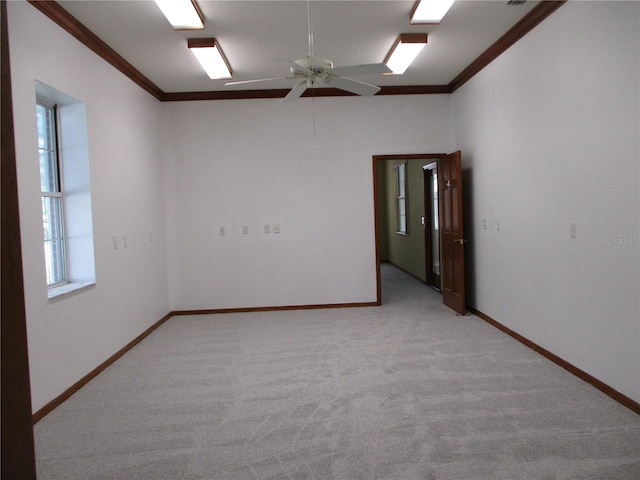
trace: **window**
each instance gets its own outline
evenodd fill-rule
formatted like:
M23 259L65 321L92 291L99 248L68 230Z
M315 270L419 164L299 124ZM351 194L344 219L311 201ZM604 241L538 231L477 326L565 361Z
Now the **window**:
M42 208L44 239L44 247L47 283L49 287L59 285L68 282L64 228L64 217L63 192L57 134L57 110L55 106L37 102L37 122L41 185Z
M48 298L53 299L95 284L95 268L92 213L86 107L84 103L40 82L36 82L36 96L35 100L41 187L41 194L44 242L44 260Z
M397 233L407 234L407 220L406 197L406 163L402 163L396 166L397 188Z

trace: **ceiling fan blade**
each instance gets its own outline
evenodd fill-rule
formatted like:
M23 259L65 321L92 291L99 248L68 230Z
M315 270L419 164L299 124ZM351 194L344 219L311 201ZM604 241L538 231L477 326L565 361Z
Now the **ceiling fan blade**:
M332 71L333 74L339 76L346 76L346 77L358 75L378 74L391 73L392 71L386 64L380 63L376 63L374 64L366 64L349 66L333 68Z
M225 86L237 85L254 83L278 80L292 79L297 77L293 77L289 76L291 77L279 77L267 78L250 80L242 81L229 82L225 83Z
M333 87L363 96L373 96L381 89L380 87L363 82L347 78L337 77L339 76L332 76L324 82L329 86Z
M287 101L299 98L304 92L307 88L307 80L305 79L294 86L289 92L281 101L281 103Z
M295 62L296 61L286 59L274 58L273 60L289 64L295 72L310 73L312 72L306 67Z

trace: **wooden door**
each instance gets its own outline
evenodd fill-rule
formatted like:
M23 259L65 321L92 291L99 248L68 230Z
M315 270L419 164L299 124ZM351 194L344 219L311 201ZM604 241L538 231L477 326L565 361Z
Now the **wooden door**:
M439 163L439 200L441 247L441 288L444 303L462 316L466 313L464 271L464 247L462 185L461 164L461 152L457 151L444 157Z

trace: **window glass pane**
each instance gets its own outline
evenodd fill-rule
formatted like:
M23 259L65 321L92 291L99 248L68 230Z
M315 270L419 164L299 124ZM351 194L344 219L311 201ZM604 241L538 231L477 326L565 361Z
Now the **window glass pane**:
M54 192L59 191L58 173L56 157L55 128L54 129L55 113L54 108L41 104L37 104L37 124L40 166L41 184L41 192Z
M57 185L57 175L55 162L55 158L53 152L41 149L39 152L40 162L41 190L43 192L55 192L59 191Z
M44 247L47 276L47 284L50 285L62 282L66 280L64 242L62 216L62 199L59 197L53 197L43 196L42 200L44 243Z
M406 216L406 205L404 201L400 201L398 206L399 208L399 216L402 217Z
M56 139L56 112L54 107L37 102L36 111L42 198L42 210L45 260L47 280L49 286L65 282L67 280L65 250L63 210L62 205L62 193L60 189L59 174Z
M406 233L406 217L400 217L399 220L399 232L404 233Z
M37 120L38 140L38 144L39 148L47 148L48 141L47 136L47 114L46 107L40 104L37 104Z
M405 166L406 165L402 164L397 167L398 192L398 196L403 197L405 196Z
M397 183L397 191L398 195L397 200L397 206L398 220L397 231L400 233L407 233L406 216L406 164L402 163L396 167Z

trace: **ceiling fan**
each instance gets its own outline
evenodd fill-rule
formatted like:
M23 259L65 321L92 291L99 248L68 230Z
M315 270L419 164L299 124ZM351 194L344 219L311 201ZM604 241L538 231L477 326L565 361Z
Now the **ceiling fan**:
M285 79L298 79L299 81L282 100L283 102L298 98L309 88L314 89L320 87L332 87L363 96L372 96L379 91L380 87L347 77L363 75L392 73L391 69L383 63L379 63L356 65L333 68L333 61L315 56L313 48L313 38L311 18L311 7L310 0L307 1L308 18L309 53L307 57L295 60L274 59L290 64L290 75L285 77L268 78L224 83L226 86L264 82Z

